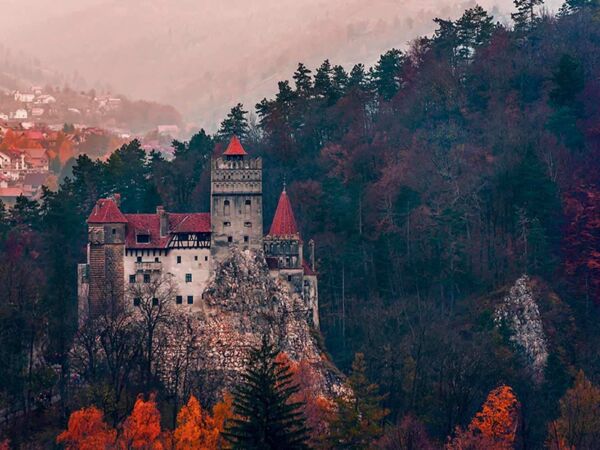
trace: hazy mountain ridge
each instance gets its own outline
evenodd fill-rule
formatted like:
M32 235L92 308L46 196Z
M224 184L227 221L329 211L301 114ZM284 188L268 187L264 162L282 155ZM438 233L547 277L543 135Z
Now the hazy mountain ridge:
M221 2L178 0L176 6L165 0L119 2L115 0L93 0L50 7L38 0L37 15L20 17L21 7L15 2L9 3L7 16L16 15L20 20L0 20L0 36L11 46L39 56L43 63L67 73L78 71L89 88L106 83L129 96L173 104L193 121L210 128L214 127L232 104L241 99L250 108L261 98L272 94L274 81L287 77L299 60L313 68L328 56L334 62L349 66L358 62L372 63L386 48L403 45L413 37L433 30L433 17L458 16L469 2L425 2L378 0L367 3L361 0L314 0L246 3L239 0L230 0L225 7ZM487 0L480 3L502 19L498 11L507 12L512 2Z

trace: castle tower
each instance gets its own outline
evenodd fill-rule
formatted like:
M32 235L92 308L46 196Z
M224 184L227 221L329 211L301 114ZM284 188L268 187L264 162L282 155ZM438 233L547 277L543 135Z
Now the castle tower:
M260 249L262 245L263 222L262 211L262 158L250 158L238 139L234 135L222 157L212 160L211 171L211 226L212 234L211 251L214 261L222 261L228 254L228 248L233 245L243 248Z
M108 304L115 305L123 299L124 291L124 268L123 263L124 257L126 229L127 220L117 206L119 198L118 194L114 200L110 198L98 200L87 221L88 225L88 264L80 270L80 276L88 280L87 295L87 302L83 298L79 310L85 316L93 316Z
M314 243L310 241L311 255L311 265L305 262L303 256L303 242L297 226L290 201L284 186L280 196L274 217L269 232L264 239L264 250L271 275L287 282L293 291L301 295L304 300L306 307L307 317L315 327L319 328L318 294L317 275L314 270Z

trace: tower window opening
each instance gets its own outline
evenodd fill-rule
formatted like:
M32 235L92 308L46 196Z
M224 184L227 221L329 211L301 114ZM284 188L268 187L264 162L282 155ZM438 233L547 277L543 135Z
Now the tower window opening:
M225 222L224 223L224 227L229 227L231 226L231 222L227 221Z
M230 202L229 200L225 200L224 203L224 209L223 211L224 215L228 216L230 213Z
M249 242L249 236L244 236L244 242L247 243Z
M248 221L246 222L244 222L244 227L250 228L252 227L252 223Z
M232 236L228 236L228 238L227 238L229 243L232 243L233 239Z
M177 264L180 264L181 262L181 256L177 256L176 259Z
M112 228L112 234L115 235L116 233L116 228Z
M183 301L183 297L179 295L177 296L176 297L176 304L182 304Z

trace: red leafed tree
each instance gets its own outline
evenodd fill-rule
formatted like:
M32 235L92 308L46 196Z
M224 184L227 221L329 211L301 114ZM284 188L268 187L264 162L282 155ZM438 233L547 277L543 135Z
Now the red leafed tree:
M516 440L519 421L520 405L516 396L510 387L503 385L491 391L482 407L481 411L477 413L465 431L458 428L455 437L445 446L449 450L485 449L502 450L508 450L513 448Z
M161 432L160 417L160 413L157 407L154 395L150 395L146 402L141 394L138 398L130 415L123 424L122 433L118 441L119 448L126 449L161 450L165 448L163 441L164 437Z
M302 411L305 417L307 426L310 430L310 443L313 448L320 448L323 438L328 434L328 425L332 419L335 412L335 407L334 402L319 393L318 388L319 381L317 372L306 359L299 362L291 361L289 357L284 351L278 355L277 360L289 366L293 376L293 383L299 386L299 391L289 399L293 402L298 402L303 403Z
M68 422L68 428L57 437L57 443L64 444L66 449L79 450L97 450L113 448L116 437L116 430L111 428L105 423L102 411L93 406L81 409L72 413ZM5 441L7 450L9 444ZM0 449L5 449L0 443Z
M564 265L566 273L576 281L574 285L579 286L585 296L596 303L600 303L600 189L593 185L582 186L566 195L565 202L566 225L563 242L563 247L565 258Z

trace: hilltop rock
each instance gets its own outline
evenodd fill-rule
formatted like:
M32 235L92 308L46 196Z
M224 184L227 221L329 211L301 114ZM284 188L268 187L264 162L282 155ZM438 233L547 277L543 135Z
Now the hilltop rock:
M244 369L248 350L260 344L263 335L267 335L293 361L305 360L314 368L318 376L317 392L328 397L334 397L343 391L343 377L329 360L319 343L319 333L310 324L311 310L299 294L291 291L285 281L271 277L263 253L232 249L231 256L221 264L203 294L203 310L197 316L200 347L199 368L205 387L210 386L218 391L231 388Z

